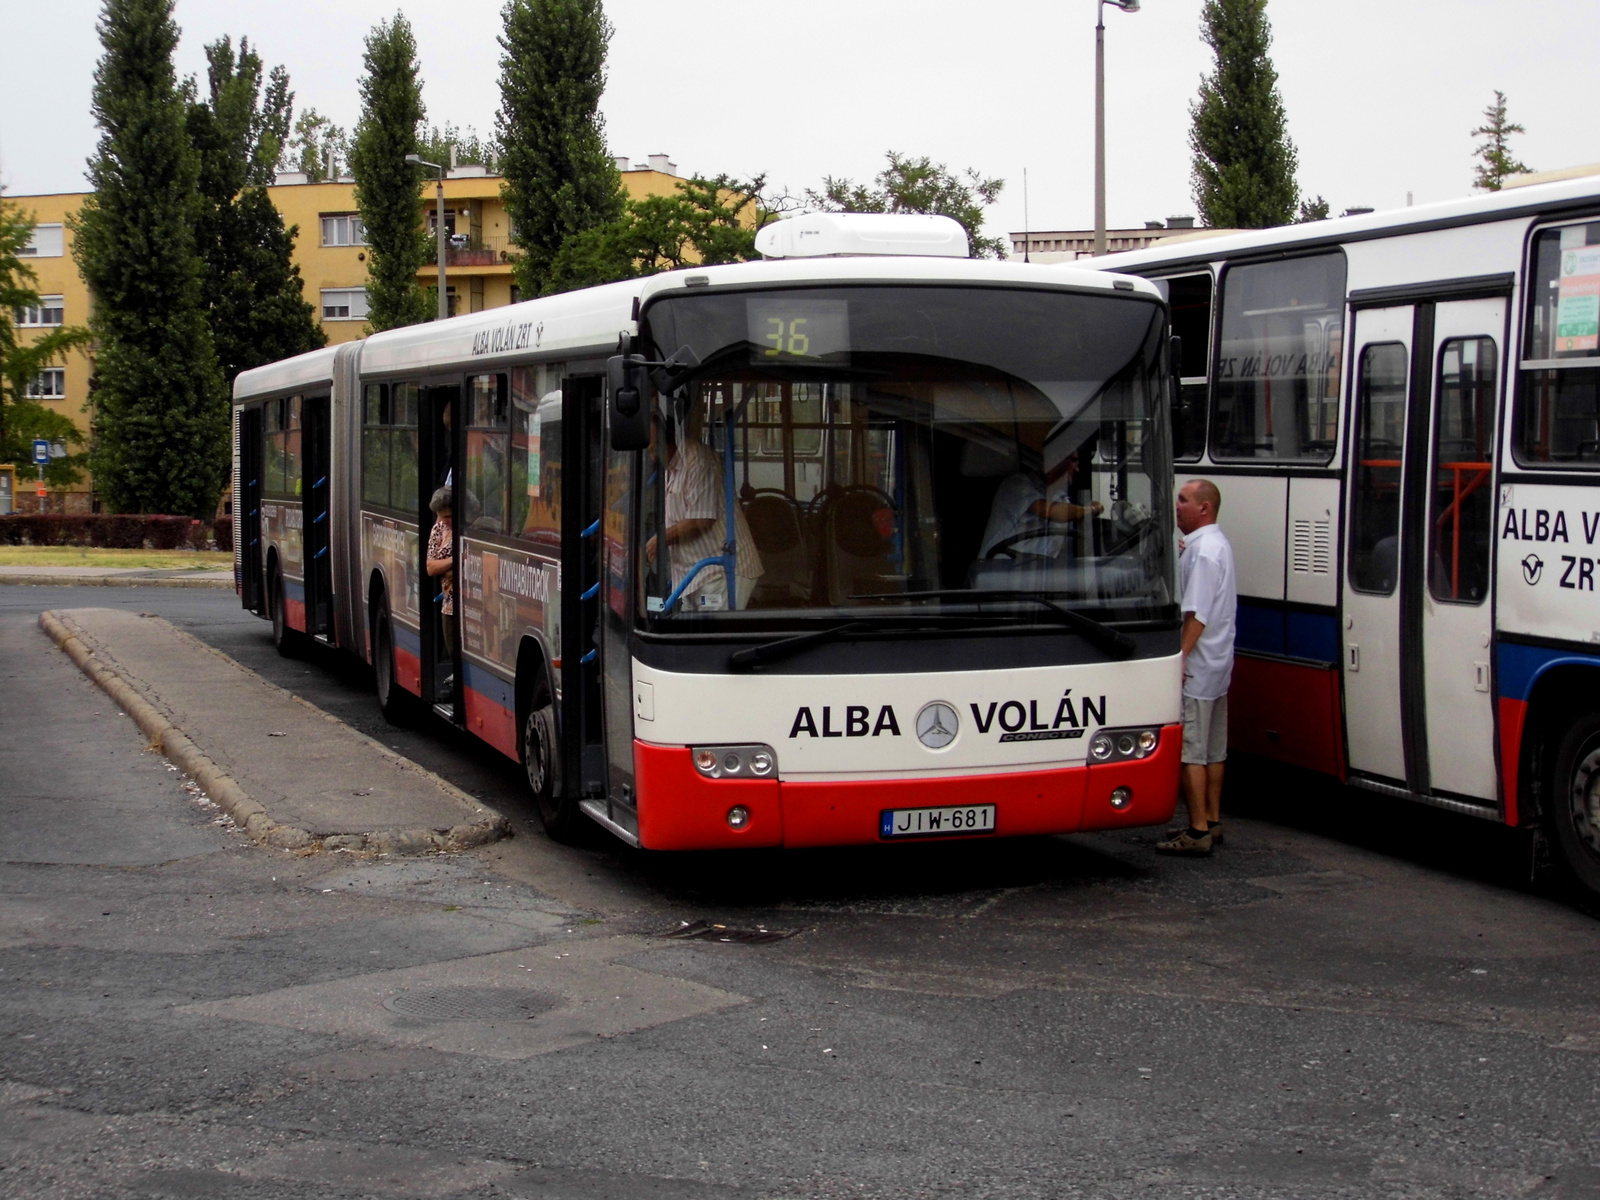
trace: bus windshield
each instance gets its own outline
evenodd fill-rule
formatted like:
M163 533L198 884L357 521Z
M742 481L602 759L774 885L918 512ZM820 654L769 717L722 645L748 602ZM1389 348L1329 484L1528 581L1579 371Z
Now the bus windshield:
M657 628L697 628L728 620L925 616L928 612L1039 615L1041 598L1110 622L1174 617L1170 452L1162 362L1162 309L1147 297L1002 288L857 286L671 296L648 307L643 324L653 356L692 350L700 365L657 399L638 542L641 609Z

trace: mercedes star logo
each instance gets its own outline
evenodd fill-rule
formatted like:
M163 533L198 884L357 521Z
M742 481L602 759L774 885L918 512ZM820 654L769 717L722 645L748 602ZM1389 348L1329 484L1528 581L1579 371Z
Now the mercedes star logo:
M955 739L959 726L959 719L955 710L951 705L943 702L932 702L923 707L916 717L915 727L918 738L928 748L937 750L946 747Z
M1531 586L1537 584L1542 574L1543 562L1537 555L1530 553L1521 560L1522 571L1527 584Z

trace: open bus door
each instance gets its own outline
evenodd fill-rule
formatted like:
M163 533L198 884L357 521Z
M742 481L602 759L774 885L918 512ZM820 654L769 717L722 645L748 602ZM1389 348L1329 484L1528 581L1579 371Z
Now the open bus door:
M561 557L560 740L562 748L561 795L558 799L557 826L576 824L578 804L585 798L606 796L607 767L603 731L600 648L601 565L604 450L602 416L602 379L598 376L574 376L563 381L564 471Z
M302 477L304 578L306 593L306 633L326 642L332 642L332 584L329 499L330 495L331 429L330 396L324 395L305 398L302 414Z
M459 495L463 482L461 467L462 390L459 383L425 385L420 389L419 436L418 561L415 565L419 582L419 607L421 614L421 684L423 700L438 716L460 726L464 721L459 653L460 642L458 621L442 621L443 592L438 578L427 575L427 549L435 518L429 504L436 489L448 480ZM459 560L460 516L465 500L459 499L454 503L452 556ZM454 636L446 638L446 624L454 629ZM458 601L460 585L458 576L456 586Z
M261 512L263 457L263 411L259 404L241 410L239 434L240 472L238 491L234 498L235 512L235 536L239 550L241 601L243 608L264 615L266 607L261 538Z

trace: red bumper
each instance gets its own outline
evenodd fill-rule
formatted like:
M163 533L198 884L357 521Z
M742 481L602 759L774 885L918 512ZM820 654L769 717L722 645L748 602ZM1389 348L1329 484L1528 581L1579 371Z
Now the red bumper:
M818 782L711 779L694 770L688 747L663 747L635 741L636 790L641 844L648 849L678 850L784 846L791 848L879 843L880 815L886 809L995 803L998 836L1047 835L1162 823L1172 818L1178 796L1181 726L1164 727L1156 752L1144 760L1051 770L924 779ZM727 812L737 804L750 812L749 821L739 831L728 827ZM1132 790L1131 802L1120 810L1111 806L1112 791L1121 785Z

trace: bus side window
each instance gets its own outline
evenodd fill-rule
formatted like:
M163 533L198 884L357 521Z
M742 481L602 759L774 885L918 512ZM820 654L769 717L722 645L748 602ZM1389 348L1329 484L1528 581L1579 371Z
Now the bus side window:
M1211 341L1213 281L1209 273L1174 277L1155 281L1167 295L1172 320L1172 333L1180 339L1182 360L1178 365L1181 389L1172 416L1174 461L1197 461L1204 450L1209 389L1207 380Z
M1393 593L1398 579L1401 482L1406 417L1407 351L1401 343L1377 343L1364 348L1359 365L1354 460L1351 472L1354 490L1351 513L1349 574L1352 586L1361 591L1387 595Z
M262 485L263 494L269 496L280 496L284 494L283 399L268 400L263 406L263 427L264 461Z
M302 490L301 467L301 433L302 397L294 395L285 401L285 421L283 462L285 475L284 482L284 494L299 498Z
M1310 462L1327 462L1333 455L1337 435L1345 294L1345 261L1340 253L1229 268L1221 283L1221 327L1212 398L1211 446L1213 458Z
M1513 448L1516 461L1526 465L1591 470L1600 465L1600 320L1596 320L1595 291L1600 288L1600 222L1591 221L1540 230L1535 238L1526 288L1527 308L1522 365L1517 396Z
M1430 525L1429 586L1435 600L1476 604L1487 596L1494 496L1492 484L1497 357L1495 342L1489 337L1449 339L1440 351Z
M390 440L388 428L388 386L383 384L366 384L364 391L362 446L362 499L364 504L390 507Z
M552 553L559 548L561 524L561 462L562 456L561 385L564 369L559 363L513 370L510 379L510 532L519 537L545 543Z
M391 389L389 445L390 461L390 504L414 520L417 514L419 501L418 460L419 451L417 426L420 407L420 386L412 383L397 383Z
M468 417L466 436L465 493L460 508L466 529L480 532L505 533L509 405L506 375L500 374L473 376L469 382Z

